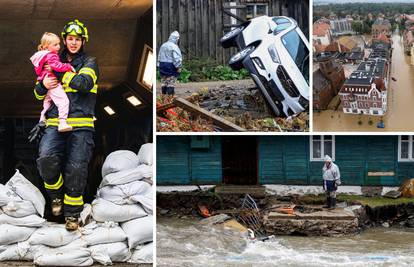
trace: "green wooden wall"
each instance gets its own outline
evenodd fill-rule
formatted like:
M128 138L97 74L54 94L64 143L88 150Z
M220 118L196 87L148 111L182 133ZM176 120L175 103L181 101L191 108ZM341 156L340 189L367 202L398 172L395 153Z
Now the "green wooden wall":
M335 162L340 168L343 185L380 185L395 186L400 184L404 179L414 177L414 162L398 162L398 136L335 136ZM157 184L218 184L222 182L221 147L221 136L206 136L202 139L194 140L195 137L185 136L157 136ZM309 136L261 136L257 138L258 152L258 175L260 184L277 184L318 185L322 184L321 171L324 162L318 161L310 161ZM385 176L369 176L368 172L393 172L395 175Z

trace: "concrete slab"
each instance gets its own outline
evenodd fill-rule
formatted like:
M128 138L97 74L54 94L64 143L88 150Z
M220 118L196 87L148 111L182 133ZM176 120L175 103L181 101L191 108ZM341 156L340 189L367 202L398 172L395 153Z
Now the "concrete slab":
M308 213L296 212L292 215L293 214L286 214L278 212L270 212L268 215L268 219L271 220L287 219L292 220L305 220L303 219L310 220L353 220L356 218L353 212L342 208L337 208L334 210L324 210Z

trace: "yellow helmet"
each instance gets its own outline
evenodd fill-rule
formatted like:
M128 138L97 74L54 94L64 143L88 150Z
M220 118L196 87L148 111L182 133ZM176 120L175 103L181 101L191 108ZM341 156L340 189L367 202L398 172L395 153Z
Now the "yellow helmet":
M70 22L65 25L62 32L61 33L62 38L65 39L67 35L76 35L80 36L86 40L87 43L88 39L88 32L87 27L82 23L78 21L80 20L75 19L75 20Z

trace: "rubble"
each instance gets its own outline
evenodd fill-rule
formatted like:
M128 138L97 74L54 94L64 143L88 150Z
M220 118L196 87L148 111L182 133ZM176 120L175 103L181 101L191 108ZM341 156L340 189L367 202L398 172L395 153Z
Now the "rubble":
M369 197L339 194L337 209L331 211L321 208L325 200L324 195L312 195L300 196L296 195L286 196L266 195L254 199L260 215L259 221L263 224L266 234L301 235L316 236L314 235L333 236L351 235L369 227L381 226L384 222L391 227L398 226L414 227L414 201L410 202L405 198L393 199L378 197ZM214 188L209 191L157 193L158 216L200 219L197 204L202 202L214 216L207 219L218 218L217 215L233 217L244 226L250 228L239 216L242 212L241 204L244 199L244 195L238 195L230 190L225 190L220 186L219 195Z
M259 90L254 87L241 89L223 85L218 88L202 88L197 92L186 98L186 100L199 107L199 108L219 117L244 129L251 131L309 131L309 113L305 112L286 118L276 118L269 112L266 104ZM202 118L193 112L181 107L171 107L171 102L163 103L159 102L157 110L157 131L222 131L221 127L215 127L215 125L210 119Z

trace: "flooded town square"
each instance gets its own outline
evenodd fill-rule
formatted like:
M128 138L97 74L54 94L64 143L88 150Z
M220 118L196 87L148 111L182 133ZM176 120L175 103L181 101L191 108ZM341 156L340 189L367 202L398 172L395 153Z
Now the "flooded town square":
M392 36L392 57L388 90L388 110L384 116L345 114L340 106L337 110L330 110L314 111L313 116L313 130L317 132L328 131L336 132L355 131L353 132L374 131L384 132L395 131L414 131L414 122L411 118L411 114L414 114L414 66L410 65L411 58L404 53L403 41L402 37L396 29ZM385 128L377 128L377 124L382 120L384 123Z
M406 228L373 228L356 235L345 237L319 237L279 236L273 237L264 242L258 241L250 241L237 232L217 226L211 226L201 225L197 220L165 218L160 217L157 223L157 266L240 266L244 267L257 266L319 266L412 266L414 259L414 231Z

